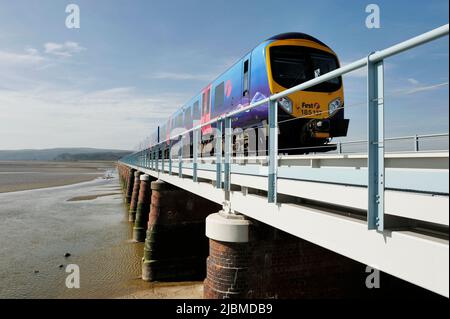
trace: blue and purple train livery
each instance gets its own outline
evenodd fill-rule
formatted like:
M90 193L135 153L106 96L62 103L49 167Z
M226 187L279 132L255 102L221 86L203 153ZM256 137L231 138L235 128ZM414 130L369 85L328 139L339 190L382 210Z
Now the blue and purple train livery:
M324 43L304 33L284 33L272 37L257 46L202 90L158 127L158 132L154 134L150 146L166 140L176 128L178 133L184 129L191 129L194 123L205 123L217 117L322 75L339 67L339 62L335 53ZM344 118L344 100L342 78L338 77L302 91L293 93L278 101L278 113L279 129L278 144L281 151L327 144L332 137L346 136L349 120ZM266 125L268 116L267 103L249 111L241 113L233 119L233 126L244 130ZM202 128L202 134L207 134L210 128L206 126Z

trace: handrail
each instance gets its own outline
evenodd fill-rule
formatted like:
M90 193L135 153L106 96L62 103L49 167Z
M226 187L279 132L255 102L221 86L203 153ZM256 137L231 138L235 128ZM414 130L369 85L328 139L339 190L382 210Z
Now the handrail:
M265 104L269 102L268 111L269 141L268 158L269 165L268 184L268 203L277 203L277 184L278 154L277 125L278 127L277 103L278 99L303 90L367 66L368 88L367 92L368 122L368 140L362 141L339 142L339 148L342 144L367 143L368 153L368 213L367 218L368 228L383 231L384 227L384 163L385 141L415 138L415 150L419 151L419 138L448 136L448 133L432 134L395 138L384 138L384 59L445 36L449 34L449 23L442 26L377 52L373 52L365 57L308 81L265 98L254 103L237 109L177 134L172 135L168 138L142 150L138 151L123 158L121 162L135 163L139 162L159 171L159 159L164 170L164 156L160 159L160 151L165 151L169 141L169 152L171 151L172 141L178 141L191 132L198 132L194 136L194 141L203 127L217 123L225 123L225 160L222 172L222 157L218 154L216 164L217 188L223 188L226 194L230 191L230 172L229 165L232 151L231 144L232 129L231 124L231 118ZM178 175L182 178L182 163L183 157L181 146L178 151ZM197 181L196 167L195 162L198 154L197 143L194 152L194 171L193 180ZM169 153L169 171L172 174L172 154ZM221 140L216 139L216 148L221 149ZM223 171L224 175L223 186L221 180Z

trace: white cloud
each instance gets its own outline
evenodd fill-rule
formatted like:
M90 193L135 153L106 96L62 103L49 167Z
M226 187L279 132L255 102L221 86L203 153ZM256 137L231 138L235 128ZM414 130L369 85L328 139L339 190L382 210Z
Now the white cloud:
M50 61L49 57L42 54L37 49L32 47L28 47L22 52L12 52L8 51L0 50L0 66L5 67L31 67L35 66L40 65L41 67ZM44 52L48 55L63 57L71 57L73 54L78 53L86 49L75 42L68 41L61 44L49 42L44 44Z
M39 51L37 49L33 48L28 48L25 50L28 54L33 55L38 55L39 53Z
M407 81L413 85L418 85L419 83L419 81L413 78L408 78Z
M64 57L70 57L74 54L85 50L87 49L81 46L76 42L69 41L65 41L67 42L61 43L48 42L44 44L45 53L52 55Z
M156 79L175 80L194 80L209 81L213 80L215 76L211 74L202 74L186 73L164 72L158 72L148 76L148 78Z
M449 82L443 82L445 83L440 83L438 84L425 86L417 87L406 92L405 94L411 94L420 92L433 90L437 89L441 87L448 86Z
M0 65L11 66L31 66L40 64L44 62L45 58L38 54L37 50L32 49L28 49L23 53L16 53L4 51L0 51Z
M438 84L429 85L417 86L412 89L410 88L400 89L392 91L392 94L396 96L414 94L416 93L429 91L450 85L449 84L448 80L447 82L438 83Z
M0 114L2 114L0 126L0 135L9 137L0 140L0 149L35 148L45 148L63 146L107 147L129 149L133 147L135 143L152 134L160 121L166 118L181 105L188 97L174 94L163 94L148 96L141 94L133 87L117 87L104 90L89 91L78 89L66 89L53 86L44 85L30 89L12 90L3 90L0 86Z

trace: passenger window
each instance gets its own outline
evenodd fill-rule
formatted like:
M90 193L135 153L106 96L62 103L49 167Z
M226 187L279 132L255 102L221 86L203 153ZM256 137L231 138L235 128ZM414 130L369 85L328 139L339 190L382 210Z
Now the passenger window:
M221 82L220 84L215 87L214 101L214 105L215 113L219 114L220 113L221 113L223 109L224 99L224 82Z
M188 107L185 111L185 125L187 129L190 129L192 126L192 107Z
M201 116L200 112L199 103L200 102L196 101L193 106L193 120L200 120Z
M210 89L209 89L204 93L203 94L203 114L201 115L205 115L210 113Z
M181 128L182 126L182 117L183 113L181 112L177 115L176 120L176 126L177 128Z
M247 60L244 62L243 69L243 95L244 97L248 96L249 92L249 60Z

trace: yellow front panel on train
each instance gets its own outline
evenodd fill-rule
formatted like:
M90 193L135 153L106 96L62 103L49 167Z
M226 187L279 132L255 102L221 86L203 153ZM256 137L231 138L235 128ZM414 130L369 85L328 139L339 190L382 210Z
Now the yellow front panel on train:
M338 98L339 98L343 106L343 87L341 84L340 88L333 92L307 91L303 91L292 93L288 97L292 102L292 111L291 115L298 118L315 119L323 119L329 117L329 103ZM291 40L281 40L273 42L267 47L266 58L268 72L269 84L272 94L281 92L287 89L276 82L273 78L270 57L270 48L276 46L297 46L311 48L325 52L335 56L335 53L328 48L317 43L307 40L302 40L295 39Z

